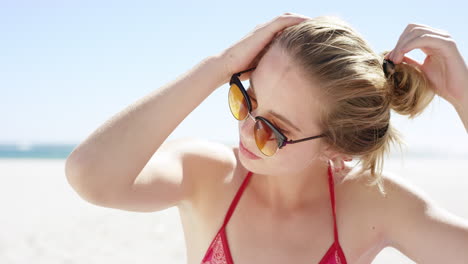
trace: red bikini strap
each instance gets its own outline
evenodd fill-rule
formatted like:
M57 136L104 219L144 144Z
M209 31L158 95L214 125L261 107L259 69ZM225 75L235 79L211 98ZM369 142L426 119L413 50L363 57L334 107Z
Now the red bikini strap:
M242 194L247 185L248 181L250 178L252 174L252 173L250 170L247 175L243 181L234 198L231 203L227 213L225 217L224 222L222 228L224 228L228 222L233 213Z
M336 220L335 203L334 184L334 179L332 169L330 162L329 160L328 163L328 167L329 183L329 187L331 200L332 206L333 217L334 225L334 236L335 242L338 242L338 236Z

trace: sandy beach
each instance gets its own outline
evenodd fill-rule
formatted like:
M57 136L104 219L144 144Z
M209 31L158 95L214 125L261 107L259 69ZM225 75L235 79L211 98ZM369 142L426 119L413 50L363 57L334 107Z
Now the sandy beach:
M64 172L65 159L0 159L0 171L2 183L0 187L0 205L2 212L0 219L0 263L65 263L69 264L76 263L111 263L115 264L126 263L186 263L184 239L177 208L151 213L139 213L101 207L90 204L80 198L67 183ZM401 159L387 159L384 170L398 174L415 184L427 193L444 208L461 217L468 219L468 161L460 159L406 159L402 163ZM380 264L414 263L393 248L385 248L372 263Z

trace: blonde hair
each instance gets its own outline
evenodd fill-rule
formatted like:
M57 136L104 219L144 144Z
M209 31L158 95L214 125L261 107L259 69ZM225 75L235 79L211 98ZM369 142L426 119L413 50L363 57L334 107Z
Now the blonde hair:
M361 164L362 168L359 172L369 171L371 185L377 184L381 192L385 194L382 178L384 156L389 154L390 145L397 143L400 147L404 144L401 133L390 124L391 109L402 115L408 115L410 119L418 116L432 100L435 94L429 86L428 81L422 72L418 68L406 63L395 64L389 71L389 75L386 79L382 66L384 57L389 51L376 54L362 36L346 22L335 16L319 16L305 22L284 29L258 56L254 63L262 57L271 46L278 45L283 48L296 64L302 73L313 82L319 85L321 92L327 102L322 109L320 124L326 137L322 138L336 151L359 161L356 165Z

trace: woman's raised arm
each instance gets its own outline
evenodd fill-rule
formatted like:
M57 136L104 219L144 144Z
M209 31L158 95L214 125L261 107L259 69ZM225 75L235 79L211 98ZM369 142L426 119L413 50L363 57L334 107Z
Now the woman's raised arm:
M86 200L106 206L123 208L129 210L159 210L177 204L192 191L191 176L199 173L190 168L201 167L207 170L214 166L204 166L200 163L221 159L222 163L228 162L219 154L224 152L219 145L215 146L205 141L183 141L171 142L161 150L161 146L173 130L205 99L218 87L227 82L232 74L248 67L278 32L287 27L305 21L307 17L287 13L259 26L245 37L218 55L209 57L175 80L145 96L118 113L92 133L87 139L77 146L67 159L65 173L70 184ZM190 167L191 160L196 160L199 165Z

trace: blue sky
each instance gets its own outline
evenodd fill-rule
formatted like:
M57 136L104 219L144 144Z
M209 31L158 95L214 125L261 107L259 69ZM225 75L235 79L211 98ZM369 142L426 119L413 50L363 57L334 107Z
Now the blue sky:
M300 13L311 17L326 14L339 16L351 23L370 43L377 53L392 48L408 23L415 22L446 30L452 35L466 61L468 54L468 37L466 33L468 3L461 1L209 1L2 1L0 3L0 126L0 143L77 143L83 140L99 126L112 116L135 101L187 71L205 57L219 53L251 31L258 24L263 23L284 12ZM453 107L443 100L437 98L422 116L412 120L393 114L392 123L403 132L406 142L410 147L449 151L468 152L468 137ZM237 121L233 119L227 106L227 85L214 92L179 125L168 139L190 135L235 144L238 139ZM425 55L418 50L408 54L421 62Z

